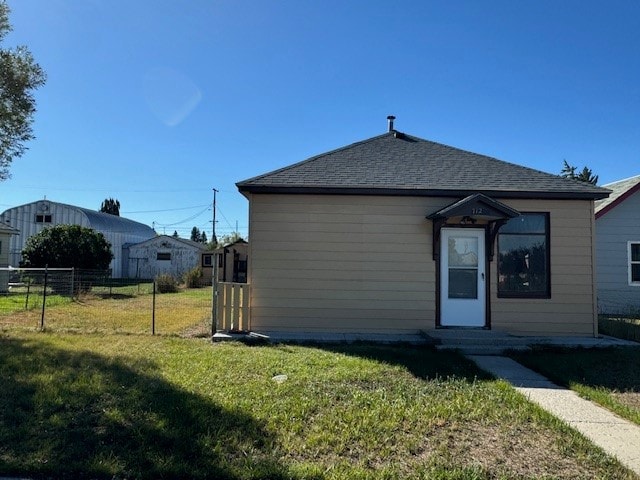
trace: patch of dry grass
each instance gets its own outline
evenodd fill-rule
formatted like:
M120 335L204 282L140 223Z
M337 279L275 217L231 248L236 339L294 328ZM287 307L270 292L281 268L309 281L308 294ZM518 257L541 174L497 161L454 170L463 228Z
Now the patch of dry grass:
M45 330L58 332L151 334L154 320L156 334L180 334L211 322L211 291L207 289L192 289L170 294L157 294L155 302L155 319L153 315L153 294L135 295L120 294L105 295L85 294L76 300L63 304L48 306L45 311ZM20 310L0 317L0 327L7 329L39 329L41 320L42 309Z

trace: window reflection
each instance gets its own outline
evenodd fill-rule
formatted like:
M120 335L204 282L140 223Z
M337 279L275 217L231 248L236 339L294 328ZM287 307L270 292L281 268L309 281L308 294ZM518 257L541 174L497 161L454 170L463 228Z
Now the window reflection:
M498 295L503 296L536 297L548 297L550 293L549 272L548 215L543 213L538 214L526 213L511 220L501 228L498 238Z

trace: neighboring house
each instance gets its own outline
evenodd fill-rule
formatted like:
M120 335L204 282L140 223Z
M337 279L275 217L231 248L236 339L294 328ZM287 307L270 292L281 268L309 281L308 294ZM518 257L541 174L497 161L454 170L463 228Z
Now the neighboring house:
M188 271L200 266L201 256L206 249L204 244L185 239L164 235L160 235L140 243L125 245L123 256L128 265L128 278L136 278L151 279L160 274L168 274L179 280Z
M594 200L607 197L609 190L396 132L391 121L389 132L238 183L238 189L249 200L249 269L251 329L259 333L296 332L310 336L323 333L409 334L441 327L493 329L523 335L597 335L597 315L594 276Z
M111 249L114 257L110 265L113 277L117 278L127 276L122 267L122 248L124 244L140 242L156 236L155 231L146 225L121 217L79 207L46 200L42 200L11 208L0 214L0 223L19 230L19 234L12 236L9 245L9 264L15 267L19 266L21 259L21 253L29 237L40 232L45 228L62 224L68 224L91 228L103 234L105 238L111 245Z
M596 231L596 252L598 305L600 312L610 314L640 314L640 175L603 186L613 191L608 198L597 201L595 205Z
M19 231L15 229L0 223L0 268L5 268L9 266L9 246L11 237L19 234ZM9 276L9 272L0 272L0 293L8 292Z
M213 265L217 263L218 276L217 278L219 282L224 282L247 283L248 251L248 242L243 239L239 239L234 242L225 245L217 249L212 253L204 253L202 262L205 279L211 280L213 273Z

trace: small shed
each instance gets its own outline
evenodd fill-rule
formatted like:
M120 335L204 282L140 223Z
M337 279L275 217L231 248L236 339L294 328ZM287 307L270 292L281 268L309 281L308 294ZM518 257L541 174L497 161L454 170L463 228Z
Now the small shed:
M596 231L596 250L598 309L602 314L640 314L640 175L603 185L612 192L608 198L597 201L595 205Z
M185 239L164 235L160 235L151 239L135 244L130 244L125 246L123 255L128 265L128 278L136 278L151 279L160 274L168 274L178 279L191 269L200 266L201 254L207 249L204 244Z
M218 281L222 282L247 283L248 253L249 243L241 238L215 250L215 254L217 259Z

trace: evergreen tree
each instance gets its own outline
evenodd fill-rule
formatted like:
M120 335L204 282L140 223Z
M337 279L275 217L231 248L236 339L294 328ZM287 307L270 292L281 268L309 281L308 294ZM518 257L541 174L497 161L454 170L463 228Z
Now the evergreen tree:
M202 230L200 239L199 241L204 244L207 244L208 240L207 241L207 236L205 231L203 231Z
M112 215L119 216L120 214L120 203L117 199L115 200L112 198L108 198L103 201L101 205L100 212L107 213Z
M595 185L597 185L599 177L598 175L593 175L592 170L585 166L581 172L577 174L576 173L577 168L569 164L568 163L565 158L563 167L560 173L562 177L568 178Z
M201 236L200 231L198 228L199 227L194 226L191 231L190 241L191 240L197 242L198 242L201 240Z

